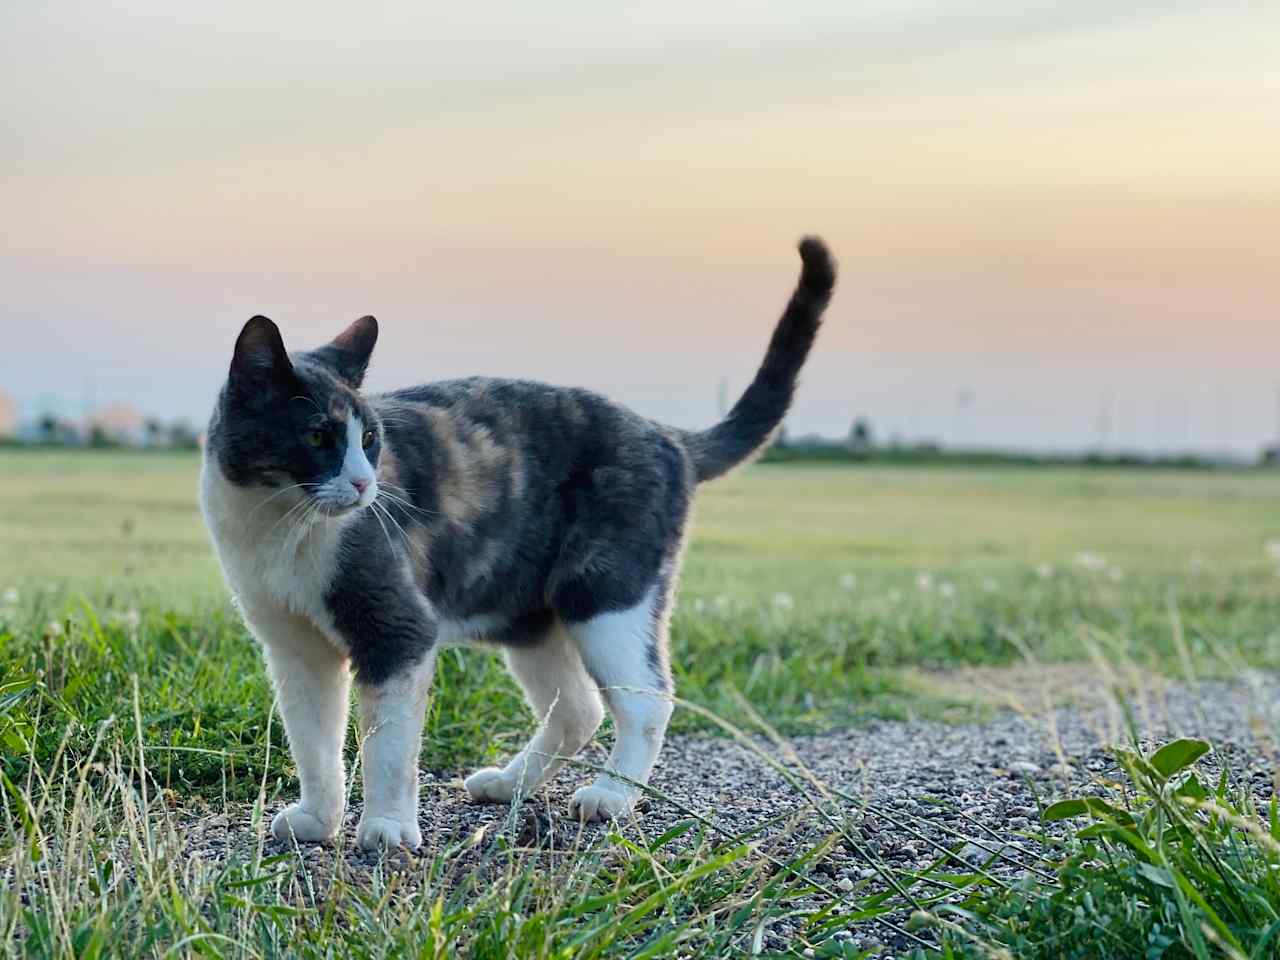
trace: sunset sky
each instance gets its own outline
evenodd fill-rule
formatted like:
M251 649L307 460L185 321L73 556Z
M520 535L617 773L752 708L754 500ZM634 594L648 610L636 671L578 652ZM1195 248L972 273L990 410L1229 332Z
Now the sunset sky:
M799 266L793 243L804 231L823 234L842 263L842 282L789 422L792 433L844 434L855 414L869 415L878 431L986 446L1256 449L1277 431L1280 352L1280 4L1151 2L858 2L439 3L159 2L69 4L11 0L0 7L0 205L7 227L0 238L0 385L32 412L55 400L74 413L86 397L204 420L242 321L259 311L278 321L291 347L315 346L364 312L378 315L383 332L369 386L380 388L477 372L595 387L652 416L689 427L714 421L720 379L736 394L750 377Z

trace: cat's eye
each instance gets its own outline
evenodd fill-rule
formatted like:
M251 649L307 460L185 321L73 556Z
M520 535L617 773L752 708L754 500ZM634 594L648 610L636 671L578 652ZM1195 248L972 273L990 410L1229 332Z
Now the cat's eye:
M325 445L326 440L326 436L321 430L307 430L303 435L303 439L306 444L314 448L319 448Z
M364 432L362 436L362 447L366 449L370 448L373 444L375 435L373 431L369 430Z

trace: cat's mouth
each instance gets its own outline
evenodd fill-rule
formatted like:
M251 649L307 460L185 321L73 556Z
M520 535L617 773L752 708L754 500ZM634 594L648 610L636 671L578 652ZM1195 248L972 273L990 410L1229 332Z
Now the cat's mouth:
M358 484L347 480L335 480L313 491L312 498L322 515L331 518L342 517L368 507L378 495L378 486L376 480L372 482L362 481Z

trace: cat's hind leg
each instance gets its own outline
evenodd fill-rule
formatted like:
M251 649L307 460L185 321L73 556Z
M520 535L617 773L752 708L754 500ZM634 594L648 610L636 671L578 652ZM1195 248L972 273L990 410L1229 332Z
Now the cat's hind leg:
M664 581L647 592L639 604L622 611L603 613L569 626L587 671L598 685L615 723L615 743L603 773L590 785L575 791L569 812L583 822L606 820L628 815L648 779L660 751L673 707L667 648L667 617L668 591Z
M465 786L471 797L478 802L510 803L516 795L526 795L540 787L558 771L567 758L577 753L591 739L603 717L603 709L595 685L584 668L579 652L561 624L555 622L535 644L507 647L505 656L508 667L523 689L539 726L529 743L502 768L491 767L478 770L466 779Z

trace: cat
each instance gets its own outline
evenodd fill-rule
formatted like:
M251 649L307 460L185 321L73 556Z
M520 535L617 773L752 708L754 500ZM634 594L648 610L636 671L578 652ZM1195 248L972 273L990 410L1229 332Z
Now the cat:
M586 823L629 815L658 757L672 709L667 629L694 489L745 461L763 447L781 423L835 285L835 265L820 239L801 240L802 273L754 379L722 423L699 433L660 425L588 390L475 377L367 395L360 389L379 331L374 317L363 317L318 350L289 353L274 322L256 315L242 328L206 434L199 501L227 583L264 654L300 783L300 798L273 817L271 833L281 841L330 841L340 828L345 802L344 746L351 686L356 687L361 723L364 804L356 839L363 848L419 846L417 761L435 655L445 644L478 643L500 647L539 724L529 743L503 767L478 769L464 783L474 801L508 803L537 789L592 738L608 705L617 735L603 773L571 796L570 815Z

